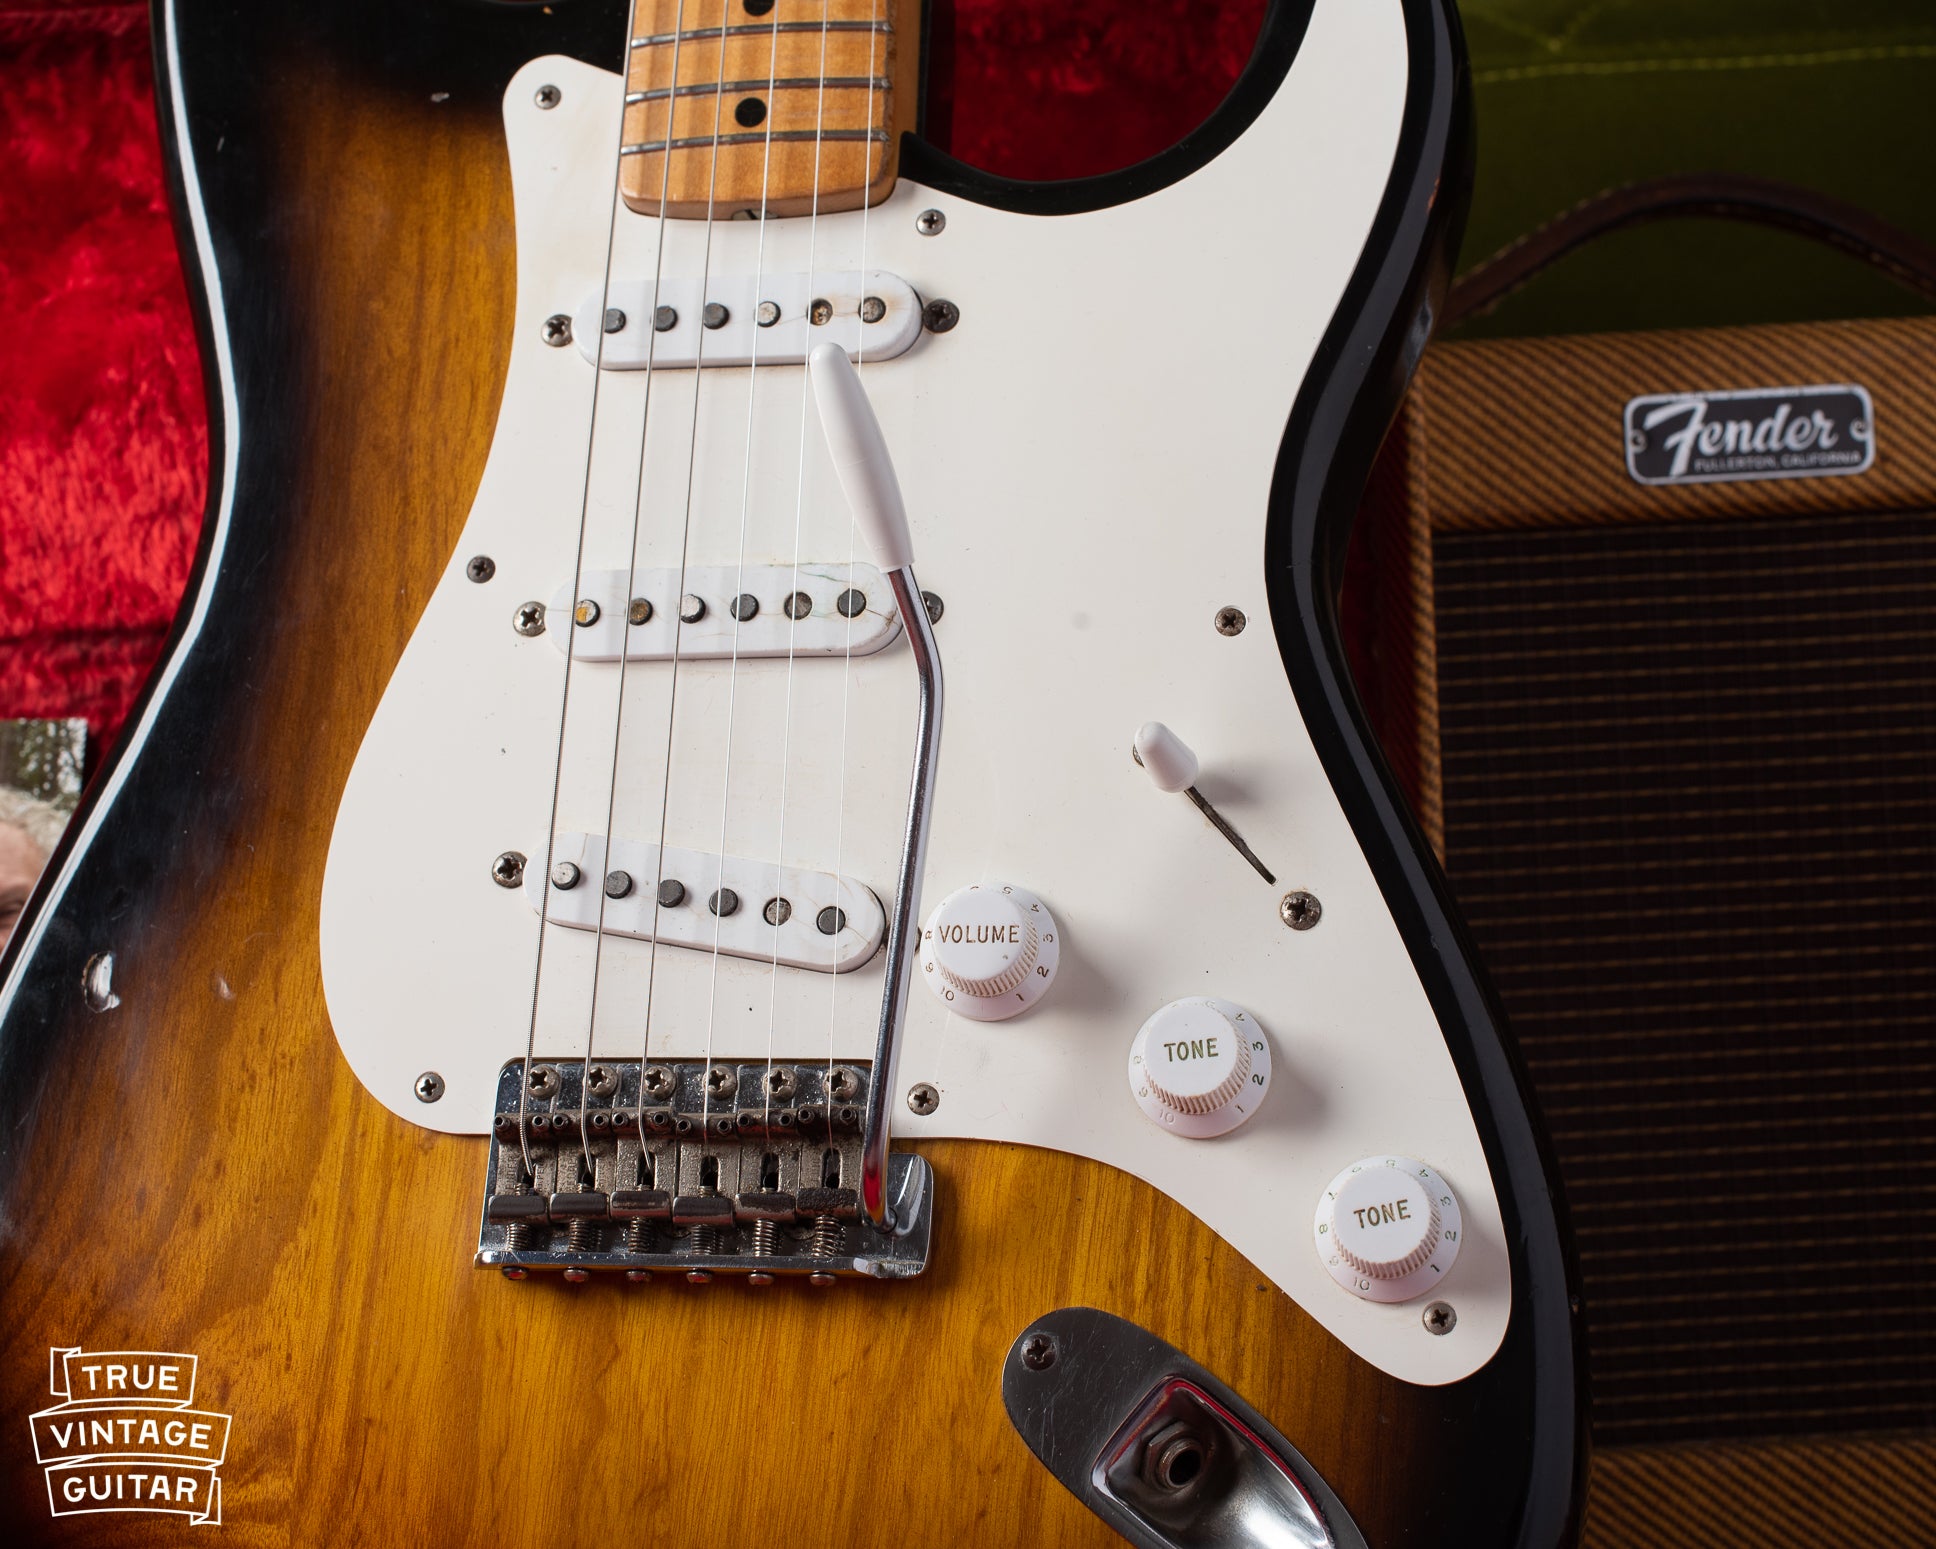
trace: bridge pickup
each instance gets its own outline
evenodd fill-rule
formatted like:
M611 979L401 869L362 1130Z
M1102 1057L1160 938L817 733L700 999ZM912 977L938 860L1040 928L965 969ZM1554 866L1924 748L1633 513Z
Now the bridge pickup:
M819 1285L845 1275L901 1280L922 1273L928 1261L933 1193L929 1164L909 1153L891 1155L888 1182L895 1229L879 1231L857 1209L861 1136L871 1071L867 1064L591 1061L555 1061L531 1067L516 1059L501 1069L494 1107L486 1199L475 1262L520 1280L535 1271L562 1272L568 1281L616 1271L635 1283L669 1271L700 1284L724 1273L764 1286L780 1275L805 1276Z
M562 926L701 950L823 972L840 973L867 963L879 949L887 929L883 907L871 889L851 878L743 858L667 846L662 868L657 844L619 838L608 849L603 835L560 832L551 848L552 882L546 889L540 843L524 873L524 893L530 908Z
M598 662L686 660L866 656L886 648L900 632L901 622L890 588L875 566L841 563L694 567L643 571L587 571L575 599L568 583L557 590L547 608L547 634L561 652L570 641L577 660Z
M884 272L715 274L705 281L692 277L614 279L607 290L588 293L576 311L572 333L582 357L610 370L676 369L800 364L822 343L839 343L852 358L879 361L899 356L911 347L922 331L922 300L904 280Z

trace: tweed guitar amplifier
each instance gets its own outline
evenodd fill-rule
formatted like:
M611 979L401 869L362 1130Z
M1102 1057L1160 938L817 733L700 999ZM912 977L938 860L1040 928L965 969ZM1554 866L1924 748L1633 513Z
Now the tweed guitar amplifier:
M1581 1261L1596 1450L1585 1542L1604 1545L1936 1544L1936 345L1936 318L1453 344L1430 352L1383 458L1347 569L1345 628L1369 714L1445 867L1512 1021L1558 1157ZM1472 274L1451 301L1469 316L1596 231L1663 214L1710 213L1765 220L1837 243L1936 297L1936 254L1842 206L1773 185L1684 178L1602 196Z

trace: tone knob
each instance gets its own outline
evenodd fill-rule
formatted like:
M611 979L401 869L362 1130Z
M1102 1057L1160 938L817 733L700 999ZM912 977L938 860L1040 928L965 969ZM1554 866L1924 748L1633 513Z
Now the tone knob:
M1209 1138L1230 1132L1254 1115L1268 1090L1271 1076L1270 1042L1252 1016L1239 1005L1211 997L1190 997L1161 1006L1142 1026L1131 1046L1128 1073L1132 1092L1145 1115L1171 1132L1190 1138Z
M952 1011L975 1020L1001 1020L1017 1015L1038 1001L1053 981L1060 960L1055 921L1037 897L1024 888L1002 884L974 884L951 893L932 911L921 932L920 957L924 980Z
M1378 1302L1403 1302L1426 1293L1442 1280L1457 1258L1462 1228L1460 1210L1452 1189L1431 1167L1412 1158L1384 1154L1355 1163L1335 1178L1319 1202L1314 1225L1316 1248L1334 1279L1358 1296Z

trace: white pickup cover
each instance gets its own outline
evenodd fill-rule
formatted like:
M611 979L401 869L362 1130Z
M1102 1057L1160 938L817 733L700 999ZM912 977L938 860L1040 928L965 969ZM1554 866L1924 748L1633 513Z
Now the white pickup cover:
M851 356L877 362L899 356L912 347L922 330L922 300L904 280L878 270L817 273L801 271L758 274L744 270L714 273L704 280L688 276L613 280L605 292L593 291L578 305L572 332L583 358L614 370L801 364L815 346L834 342ZM727 318L715 329L704 326L704 307L709 302L724 306ZM759 321L762 302L778 307L778 320L763 327ZM671 325L662 331L654 327L654 315L669 307ZM861 309L878 301L881 315L865 322ZM622 325L600 336L600 318L615 322L622 313Z

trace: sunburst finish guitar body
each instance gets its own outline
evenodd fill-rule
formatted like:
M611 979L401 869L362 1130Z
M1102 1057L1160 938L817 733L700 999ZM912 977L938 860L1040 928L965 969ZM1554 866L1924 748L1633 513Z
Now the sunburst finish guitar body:
M0 1504L11 1542L134 1543L203 1519L250 1543L585 1543L1557 1545L1570 1541L1583 1455L1575 1314L1550 1178L1494 1006L1354 705L1333 617L1348 514L1429 326L1458 232L1469 150L1460 37L1444 0L1279 0L1234 94L1180 146L1121 175L1015 185L958 164L919 138L923 13L905 0L559 0L559 4L157 1L162 116L214 405L214 486L198 576L162 668L9 951L0 1002L0 1400L17 1418Z

